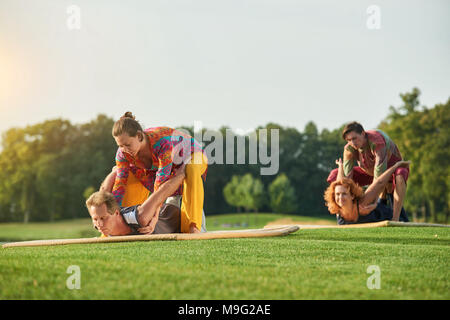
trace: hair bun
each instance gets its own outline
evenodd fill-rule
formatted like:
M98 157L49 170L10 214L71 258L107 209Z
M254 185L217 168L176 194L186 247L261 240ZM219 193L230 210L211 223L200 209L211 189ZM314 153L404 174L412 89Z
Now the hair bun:
M142 126L139 123L135 118L136 117L132 114L133 113L128 111L115 122L112 130L112 134L115 138L125 133L129 136L132 137L136 137L136 136L139 131L143 132Z
M124 118L130 118L134 120L135 120L135 116L131 113L133 112L128 112L130 111L126 112L125 113L121 118L121 119Z

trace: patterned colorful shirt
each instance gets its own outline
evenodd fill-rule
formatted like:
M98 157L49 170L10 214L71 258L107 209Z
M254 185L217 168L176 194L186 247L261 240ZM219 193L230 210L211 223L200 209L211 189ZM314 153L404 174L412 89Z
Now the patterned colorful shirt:
M377 129L378 130L370 130L366 131L367 143L362 149L355 149L349 144L346 145L344 149L344 158L343 162L344 166L344 174L347 176L352 173L353 167L357 164L369 175L374 177L374 179L380 176L386 169L390 167L398 161L402 159L402 157L396 144L389 138L387 134L382 131Z
M169 179L173 174L173 169L179 167L184 160L191 156L193 152L204 152L200 144L189 135L178 130L167 127L156 127L143 130L150 142L150 149L152 156L152 167L148 168L139 160L118 148L116 155L116 161L117 173L112 192L121 206L125 192L125 188L130 170L136 177L151 193L157 191L159 186ZM182 195L182 186L172 195ZM202 176L205 181L207 171Z

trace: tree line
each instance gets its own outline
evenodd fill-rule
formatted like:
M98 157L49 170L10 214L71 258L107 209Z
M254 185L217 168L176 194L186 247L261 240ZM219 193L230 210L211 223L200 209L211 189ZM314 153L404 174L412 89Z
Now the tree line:
M383 130L395 141L405 159L412 161L411 172L407 184L407 193L405 207L415 220L419 219L423 221L443 222L447 223L449 218L450 202L450 98L444 103L437 104L432 108L421 106L419 101L420 89L414 88L411 92L400 95L403 103L400 107L396 108L392 106L388 115L378 127Z
M88 123L75 124L63 119L55 119L22 128L12 128L2 134L0 160L0 221L51 221L84 217L88 215L84 205L85 197L98 188L113 166L117 147L111 133L114 120L102 114ZM218 163L209 165L205 188L205 215L244 211L281 212L305 215L328 215L323 198L323 193L327 186L326 178L335 165L334 160L341 156L345 142L341 137L342 126L332 130L324 129L320 131L313 122L309 122L302 131L272 123L259 127L254 131L277 129L279 134L279 169L276 175L261 175L261 164L255 164L250 161L249 147L244 150L245 161L240 163L235 159L234 164ZM432 108L419 106L420 91L415 88L409 93L401 94L402 105L396 108L391 107L389 114L379 125L397 144L404 158L413 162L409 179L405 208L414 217L423 221L447 221L450 207L450 174L449 157L450 99L444 104L438 104ZM234 157L236 158L243 146L236 143L234 147ZM223 136L231 130L223 126L218 132ZM193 135L193 127L182 127ZM249 145L249 135L242 139ZM214 141L204 141L205 148ZM225 144L220 147L227 153ZM268 150L272 142L268 139ZM235 133L236 138L243 137Z

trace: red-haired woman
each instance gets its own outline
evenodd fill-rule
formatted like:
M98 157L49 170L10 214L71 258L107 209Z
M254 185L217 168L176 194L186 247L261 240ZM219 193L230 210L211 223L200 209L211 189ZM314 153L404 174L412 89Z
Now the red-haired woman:
M124 206L123 202L130 173L150 192L157 192L160 186L174 175L174 169L179 167L182 163L186 163L186 177L182 185L172 196L181 196L181 233L198 233L202 228L203 207L204 197L203 182L206 178L208 160L201 146L189 135L181 131L166 127L156 127L143 130L140 124L130 112L126 112L113 126L112 134L119 148L116 154L116 166L114 171L107 177L102 185L101 189L112 192L120 206ZM155 213L155 220L159 215ZM152 232L151 227L148 232Z
M401 167L408 168L410 163L409 161L400 161L388 169L371 184L365 191L351 179L344 177L343 170L343 164L341 159L336 161L339 170L337 180L331 183L324 193L324 198L330 214L338 214L338 224L373 222L392 219L392 209L387 207L382 202L377 203L378 198L385 188L397 168ZM403 210L399 221L408 221L406 214Z

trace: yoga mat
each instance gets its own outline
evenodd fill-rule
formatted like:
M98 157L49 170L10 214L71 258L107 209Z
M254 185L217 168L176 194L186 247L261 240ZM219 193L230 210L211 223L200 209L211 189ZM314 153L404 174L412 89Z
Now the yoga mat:
M2 248L18 247L49 246L75 244L84 244L103 243L120 242L143 241L168 240L205 240L218 239L241 238L251 238L264 237L285 236L300 229L298 226L293 225L291 226L286 226L270 228L258 229L233 230L223 231L216 231L192 234L190 233L181 233L146 235L140 235L120 236L97 238L60 239L26 241L3 244Z
M439 224L425 223L403 222L399 222L386 220L384 221L369 223L354 224L344 225L324 225L290 224L296 226L297 226L301 229L311 229L334 228L362 228L385 227L450 227L450 225ZM270 228L287 226L289 225L273 225L269 224L263 228Z

